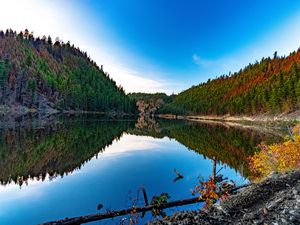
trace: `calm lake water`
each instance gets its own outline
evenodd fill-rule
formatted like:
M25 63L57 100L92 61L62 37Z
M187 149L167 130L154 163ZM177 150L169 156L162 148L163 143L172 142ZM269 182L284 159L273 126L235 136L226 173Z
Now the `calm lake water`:
M248 171L245 160L260 142L273 142L282 139L278 135L271 133L265 133L256 129L235 128L218 124L207 124L196 122L190 122L166 120L155 121L131 120L113 121L95 117L78 117L43 119L37 118L26 118L14 120L1 121L0 129L0 225L34 224L71 217L126 208L132 206L134 200L139 197L137 205L143 206L144 202L140 188L142 184L145 188L150 201L152 196L167 192L173 200L192 197L190 190L199 182L199 176L205 179L212 175L213 158L217 160L217 170L223 168L220 173L240 184L247 182ZM187 206L165 210L167 214L184 209L200 209L201 203ZM124 217L95 222L91 224L120 224L121 219L130 217ZM139 218L139 223L143 224L152 219L151 213L147 212L144 218ZM173 182L175 177L174 168L184 175L183 179ZM100 211L96 209L99 203L105 205Z

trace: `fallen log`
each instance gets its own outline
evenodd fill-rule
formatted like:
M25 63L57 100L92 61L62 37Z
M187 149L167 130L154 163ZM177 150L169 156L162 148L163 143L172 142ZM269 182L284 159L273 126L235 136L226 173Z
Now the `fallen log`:
M147 211L149 211L153 209L162 209L169 208L171 207L184 205L191 204L202 201L204 200L199 201L199 197L194 197L196 198L193 198L182 200L175 201L159 205L150 205L142 207L133 207L126 209L117 211L113 211L105 213L93 214L85 216L81 216L73 218L66 218L61 220L50 222L45 223L39 225L70 225L86 223L104 219L116 217L137 212L137 213Z
M112 211L105 213L92 214L84 216L82 216L71 218L67 218L60 220L48 222L39 225L79 225L85 223L97 221L105 219L112 218L124 215L143 212L150 211L154 209L160 210L163 209L168 208L185 205L192 204L205 201L205 198L204 200L199 198L200 197L196 197L192 198L180 200L179 200L166 203L162 203L158 205L149 205L141 207L132 207L130 208L117 211ZM227 192L232 193L236 191L241 188L248 186L250 184L246 184L232 189Z

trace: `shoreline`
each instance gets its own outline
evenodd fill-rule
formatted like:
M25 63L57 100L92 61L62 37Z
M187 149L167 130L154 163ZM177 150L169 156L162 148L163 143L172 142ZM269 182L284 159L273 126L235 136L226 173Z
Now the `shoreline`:
M280 122L289 122L300 121L300 110L289 113L283 113L274 115L268 114L262 114L253 116L243 115L187 115L187 116L171 114L157 114L156 117L166 119L177 119L181 120L202 121L206 121L237 122L244 122L259 123Z
M152 221L146 224L153 225L186 224L205 224L209 225L234 224L298 224L300 217L300 170L299 169L284 174L272 173L265 179L258 183L251 183L251 185L242 189L235 194L230 196L227 200L217 203L207 210L202 209L194 211L180 211L162 219Z
M131 114L123 112L110 111L106 112L102 111L96 111L76 110L66 110L64 109L60 110L53 108L49 107L41 109L31 108L30 108L23 106L16 105L12 106L0 106L0 116L16 116L14 117L23 116L29 114L40 114L45 116L49 116L57 114L76 115L80 114L85 115L91 114L92 115L99 115L118 116L135 116L135 114Z

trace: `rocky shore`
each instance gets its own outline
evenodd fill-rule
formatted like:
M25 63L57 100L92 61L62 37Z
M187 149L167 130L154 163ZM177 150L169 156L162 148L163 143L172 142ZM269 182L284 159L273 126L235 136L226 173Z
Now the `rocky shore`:
M264 180L259 183L253 184L243 189L236 194L231 196L229 199L221 203L217 203L208 210L190 211L179 212L160 220L153 221L147 224L156 225L163 225L180 224L184 225L189 224L207 224L213 225L234 224L245 225L250 224L273 225L293 225L291 224L300 225L300 169L286 174L281 174L272 173Z
M264 114L248 116L250 115L224 115L220 116L216 115L195 115L185 116L170 114L160 114L156 115L156 117L168 119L179 119L194 120L213 121L217 121L238 122L259 122L257 123L265 122L263 123L270 122L291 121L300 121L300 110L295 111L287 113L276 114L276 115L266 113Z

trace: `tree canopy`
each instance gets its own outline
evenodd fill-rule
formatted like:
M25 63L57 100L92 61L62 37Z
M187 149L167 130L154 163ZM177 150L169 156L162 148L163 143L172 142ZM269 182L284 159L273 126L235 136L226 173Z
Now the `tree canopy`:
M114 80L111 79L108 73L104 72L86 53L77 48L69 42L65 43L58 38L53 42L51 37L36 37L26 29L25 31L18 34L12 30L0 31L0 104L20 104L29 107L38 108L42 99L46 99L53 107L60 109L85 110L92 111L111 111L134 112L136 109L135 102L128 98L121 86L117 86Z
M260 62L256 62L247 66L239 71L229 75L223 75L216 79L211 80L192 87L178 94L171 103L166 105L160 109L160 113L187 114L219 115L230 114L245 114L250 115L268 112L272 113L291 112L300 108L300 49L286 57L279 57L275 51L274 58L263 58Z

